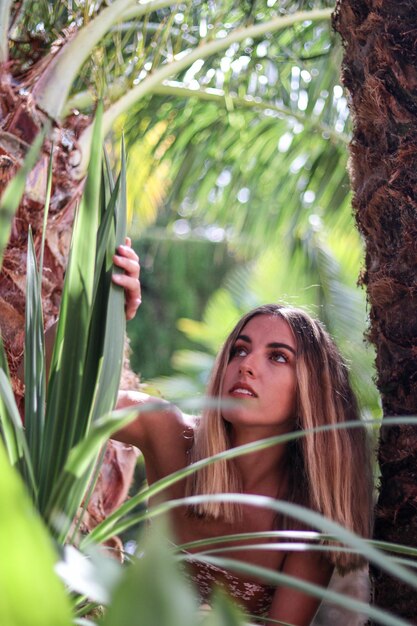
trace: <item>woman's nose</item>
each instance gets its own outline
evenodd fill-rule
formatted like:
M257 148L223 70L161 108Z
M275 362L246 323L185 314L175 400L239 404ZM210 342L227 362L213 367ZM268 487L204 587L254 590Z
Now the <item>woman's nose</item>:
M246 374L252 376L256 375L255 374L255 370L254 366L253 359L247 356L245 359L240 362L239 371L242 374Z

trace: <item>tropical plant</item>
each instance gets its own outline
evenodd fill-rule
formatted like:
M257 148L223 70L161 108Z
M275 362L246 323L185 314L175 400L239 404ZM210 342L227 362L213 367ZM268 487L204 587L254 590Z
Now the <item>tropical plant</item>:
M83 187L91 140L91 115L96 94L103 95L105 102L104 126L107 133L122 113L131 113L135 104L146 99L149 111L155 110L161 100L149 100L158 89L170 89L164 82L168 78L184 79L189 87L187 72L191 66L193 73L205 58L221 71L222 59L231 53L252 57L256 76L258 59L267 65L269 57L293 61L308 48L313 56L327 54L331 3L308 1L267 6L258 11L254 3L243 4L230 1L215 3L193 2L177 7L174 0L157 0L140 4L132 0L117 0L110 4L77 2L59 3L44 0L10 1L3 2L0 15L1 51L1 103L2 181L7 181L17 169L37 131L47 118L54 125L53 175L51 191L50 216L46 229L43 284L43 308L47 326L57 317L69 240L69 226ZM22 398L24 389L15 374L23 354L24 284L28 222L32 225L35 249L38 253L41 242L42 210L49 150L45 145L45 151L33 171L13 227L0 278L0 321L16 395ZM264 97L264 104L271 101L272 110L278 106L273 93L274 85L267 92L262 75L250 89L250 97ZM284 109L296 135L301 126L293 125L301 106L294 104ZM296 86L294 82L290 93L283 96L287 104L297 98L297 88L305 103L304 82ZM141 138L148 118L145 114L134 126ZM235 106L231 92L216 101ZM270 44L272 33L278 33L278 47ZM321 98L316 114L326 116ZM159 130L157 148L161 145L164 123ZM199 74L203 85L208 81L204 71ZM203 98L211 97L205 88L200 88ZM255 110L263 119L265 106ZM308 40L300 46L297 42L299 37ZM180 98L191 94L180 90ZM315 160L313 169L317 169L320 160ZM262 45L268 52L261 55ZM234 118L228 109L228 120ZM261 48L253 46L259 40ZM193 109L187 109L193 119ZM290 76L287 69L282 76ZM323 130L320 120L317 127Z
M112 30L112 36L92 57L96 84L99 88L109 76L109 72L100 71L103 59L124 59L117 68L111 63L113 89L109 90L109 98L117 98L120 91L128 91L136 79L139 83L115 106L110 106L106 120L109 124L124 107L129 108L133 101L154 89L168 90L178 86L162 84L164 79L181 73L187 65L199 59L205 51L208 55L222 48L228 51L234 37L228 39L237 25L249 24L248 30L239 32L236 37L251 35L280 27L286 22L279 17L271 19L272 26L263 21L266 13L268 19L274 11L273 2L269 3L262 16L256 12L256 3L226 3L221 17L214 14L219 5L196 4L196 11L192 4L187 11L172 12L167 7L171 2L151 2L146 5L133 6L128 12L128 1L118 0L108 7L99 2L93 5L73 2L69 4L40 1L12 3L10 0L2 3L0 13L1 50L0 55L3 70L1 75L2 145L1 165L2 179L7 178L16 170L45 115L60 117L64 115L65 101L72 84L79 93L88 81L91 65L81 69L84 59L80 58L83 52L88 56L96 42L123 14L126 18L157 9L160 13L154 13L155 21L145 19L141 23L141 33L127 22ZM46 317L57 315L57 294L60 290L68 232L68 223L72 221L72 209L82 185L75 174L74 162L69 156L76 157L75 142L86 120L79 115L66 117L65 124L56 126L55 175L52 187L51 211L53 228L49 228L46 239L45 266L51 268L44 283L46 297L44 301ZM48 158L42 158L31 177L28 193L12 230L12 242L9 249L2 278L2 298L1 302L2 327L6 342L17 346L11 365L14 370L22 350L22 318L23 302L22 291L23 275L20 271L23 250L27 235L27 224L29 215L34 228L36 248L40 246L40 225L43 219L39 211L43 199ZM242 123L233 114L240 101L226 90L220 94L204 93L202 97L216 97L228 106L227 113L231 121L237 119L237 126ZM296 27L298 34L306 32L311 25L303 22L306 18L322 18L329 15L329 10L324 14L314 8L309 14L290 14L289 20L300 25ZM383 64L383 70L388 77L379 105L390 99L397 90L403 96L405 88L397 89L398 84L387 69L393 64ZM405 410L403 404L398 402L398 394L402 397L403 391L397 391L393 401L386 401L390 411L399 412L416 411L412 400L407 400ZM411 358L405 360L400 356L398 360L392 359L397 369L389 372L388 381L397 380L398 363L403 370L409 365L410 376L407 380L413 380L414 372ZM373 309L373 318L378 319L381 311L390 308L386 302L386 289L375 289L379 303L383 294L381 310ZM381 27L376 33L385 32L383 18L391 15L391 4L376 14L376 21ZM352 11L358 20L368 18L373 13L361 2L358 10ZM125 41L136 51L132 63L125 63L123 54ZM404 110L412 111L412 93L400 107L401 113L399 117L402 124ZM58 45L52 46L56 33L69 24L71 29L65 33ZM404 33L410 33L406 20L400 39L400 44L394 47L401 50L407 40ZM292 58L292 46L283 38L281 52ZM400 129L388 137L387 145L391 146L393 137L404 138L403 127L400 123ZM257 97L263 95L262 81L257 81L253 95ZM81 146L88 147L91 134L88 129L81 139ZM380 266L373 257L372 249L368 256L370 270ZM9 27L11 32L12 54L11 58L6 44ZM406 211L402 220L394 223L410 224L410 211ZM310 170L321 172L316 160L309 164ZM383 236L376 227L375 232L381 235L376 238L378 251ZM213 185L213 176L206 186L207 198ZM280 104L267 102L265 106L273 111ZM85 168L88 150L84 150L81 171ZM310 3L298 3L297 9L311 8ZM378 130L391 130L384 117L383 127L378 126ZM389 179L396 190L394 183L402 178L396 174ZM251 222L251 218L245 219L238 213L239 223ZM411 253L398 257L407 262L412 258ZM290 9L293 4L288 2L280 5L284 10ZM375 136L372 129L367 146L372 144ZM409 187L408 182L414 180L409 171L404 169L409 177L405 188ZM323 179L321 188L325 192L330 188ZM404 397L408 397L409 386L408 381L404 388ZM398 23L395 19L395 24L389 32L397 33ZM206 39L207 32L212 39L199 45L200 39ZM239 187L238 194L242 188L245 192L240 199L247 197L247 187ZM412 340L407 336L405 350L412 344ZM384 395L392 387L383 383ZM379 110L373 99L371 108L374 112ZM402 273L394 285L401 284L404 277ZM234 18L227 22L222 19L225 14ZM293 102L302 102L295 92ZM216 187L224 187L224 176ZM145 45L157 41L162 43L158 46ZM337 184L332 188L339 193L341 185ZM161 19L166 19L165 28L160 27ZM253 51L250 41L248 47L250 58ZM363 230L368 235L367 223L365 219ZM375 93L374 85L372 81L369 93ZM185 55L179 58L174 56L179 51ZM378 150L377 159L379 164L382 152ZM402 153L409 154L407 143ZM321 129L328 135L332 128ZM394 323L394 341L398 334ZM360 118L368 119L367 110ZM249 138L253 143L257 131ZM411 501L408 496L403 498L407 504ZM291 135L297 135L295 124ZM302 196L305 202L313 196ZM407 458L413 459L412 448ZM302 187L301 191L307 193L310 189ZM294 107L298 116L301 107ZM287 137L286 141L294 141L294 137ZM317 193L320 187L314 187L313 193ZM360 63L354 62L354 67L361 67ZM171 28L178 14L177 24ZM262 104L255 100L255 104L262 108ZM390 250L384 256L390 259ZM391 353L384 349L380 354ZM13 59L13 63L7 64L9 58ZM401 59L400 68L406 63ZM286 112L275 111L281 116ZM358 141L365 135L358 134ZM239 201L239 208L246 203ZM406 301L399 298L395 303ZM364 31L360 31L360 36L365 36ZM269 188L274 188L267 179ZM408 445L408 430L405 437ZM18 305L13 309L12 301ZM360 172L369 171L364 167ZM258 207L265 205L259 201ZM309 212L299 212L304 216ZM365 104L370 101L364 97ZM300 55L295 55L298 62ZM274 145L271 137L270 146ZM395 319L402 319L399 314ZM179 183L182 177L178 174ZM275 224L273 219L268 223ZM411 43L409 49L414 50ZM57 277L57 282L51 279ZM376 332L380 332L379 325Z
M284 14L271 5L259 14L253 5L229 2L210 5L198 2L176 9L173 0L162 0L138 5L132 0L118 0L107 6L101 4L43 2L5 2L2 7L0 30L3 34L2 62L2 124L4 151L2 156L3 178L12 175L38 128L46 117L53 120L55 127L54 167L50 216L45 243L44 313L47 320L56 317L68 242L68 228L80 192L89 152L91 125L88 118L69 108L68 95L73 106L81 106L85 98L82 92L85 85L103 93L107 107L103 118L106 133L121 113L131 110L133 105L158 90L169 77L184 77L188 86L187 70L193 65L192 75L206 57L216 67L232 50L235 55L242 51L256 62L261 58L252 44L258 39L267 51L262 57L266 65L270 58L296 58L305 45L293 41L294 32L316 56L318 48L327 58L330 7L319 9L307 2L282 7ZM28 220L32 224L36 249L40 244L40 231L46 158L42 158L38 164L13 228L11 241L5 260L0 288L2 315L1 322L13 373L22 352L22 334L15 331L21 326L23 306L22 281ZM293 81L293 88L284 85L282 93L290 125L294 125L300 107L287 104L298 94L305 100L304 85ZM135 134L143 135L149 117L144 113L139 124L134 121ZM266 88L261 75L250 96L262 96ZM275 106L273 83L263 101ZM188 107L183 123L187 124L187 118L198 120L201 116ZM327 108L322 100L319 108L325 122ZM248 141L259 131L255 119ZM265 118L264 125L272 128L277 120ZM287 146L300 129L300 124L287 139ZM239 72L240 93L244 87L244 74ZM272 32L278 32L277 45L269 39ZM154 101L147 110L155 110L159 101ZM201 83L207 83L207 76L201 71ZM183 145L190 133L181 133ZM318 161L307 165L317 170ZM207 110L213 120L213 106ZM87 103L91 114L91 97ZM316 126L323 130L320 119ZM311 97L308 107L314 106ZM62 37L55 41L58 32Z
M0 402L0 430L11 464L19 468L36 506L59 541L65 541L95 467L100 448L114 428L113 420L102 417L112 410L117 396L122 362L124 335L124 293L111 282L113 249L118 242L124 241L125 221L125 168L122 156L122 173L114 186L108 169L101 172L101 110L96 121L92 155L84 193L76 218L52 358L47 379L41 294L43 263L43 247L38 269L31 231L28 244L25 350L25 384L26 388L24 429L8 376L7 360L1 345ZM20 174L10 182L1 199L0 212L3 218L4 232L10 231L11 221L24 187L24 177L32 167L40 146L39 140L30 152ZM47 186L50 191L51 168ZM3 238L1 256L7 238ZM45 209L45 223L48 210L48 203Z
M229 273L221 289L215 292L209 300L201 321L181 318L178 322L178 327L193 344L200 344L200 349L177 350L172 357L172 366L180 374L160 377L145 382L171 398L180 398L203 393L214 361L226 333L247 310L266 302L282 301L295 306L308 307L313 314L323 320L349 363L352 379L364 417L379 417L380 409L377 392L372 380L374 354L362 338L366 321L364 294L356 289L354 281L360 266L360 247L355 254L356 235L351 230L343 236L328 233L317 225L306 237L298 241L298 246L291 253L288 249L289 243L283 242L279 250L271 248L245 266L238 266Z
M178 8L172 0L158 0L154 2L138 4L132 0L118 0L107 7L104 3L58 3L34 0L25 2L3 2L0 17L0 30L4 44L1 53L2 165L3 181L13 175L34 135L45 119L52 119L54 127L54 161L50 211L45 240L45 271L43 275L43 310L47 326L57 317L69 240L69 226L82 189L91 136L91 114L96 93L102 94L106 102L105 125L106 131L123 111L131 113L133 104L145 100L151 112L157 108L162 96L155 91L170 88L163 81L168 78L184 79L189 87L189 67L193 74L204 57L221 72L222 59L231 53L251 57L256 86L250 88L250 96L263 97L265 103L277 104L272 85L266 94L264 77L257 69L258 61L272 66L277 52L279 58L292 62L308 48L313 56L327 55L330 11L329 3L301 2L276 9L273 5L259 13L252 4L225 2L209 5L204 2L194 2ZM46 172L49 155L44 153L33 172L14 224L0 279L0 321L16 395L22 399L24 389L15 374L23 352L24 273L28 224L32 225L35 247L39 253ZM293 82L282 91L291 130L296 134L301 127L293 122L303 105L294 105L298 90L305 103L305 84ZM164 141L165 124L157 128L155 149L169 145L170 140ZM147 114L143 114L139 123L134 123L141 137L147 126ZM233 121L230 108L231 99L220 96L215 104L228 102L227 119ZM118 454L109 459L117 466L113 474L122 474ZM279 46L269 45L271 32L279 33ZM314 113L325 118L327 107L320 104ZM266 56L253 43L259 40L267 50ZM113 488L113 505L119 500L119 489ZM299 36L307 38L306 47L296 42ZM239 93L244 89L244 73L241 72ZM202 85L208 81L204 69L200 74ZM189 119L200 118L188 107ZM200 90L203 98L211 97L203 86ZM179 90L181 101L189 92ZM84 116L72 107L83 107ZM264 118L261 107L254 112ZM291 72L287 69L283 74L287 79Z
M138 561L122 579L113 559L93 554L88 562L73 548L67 546L58 565L51 539L61 546L79 541L78 532L103 456L100 452L110 434L125 424L138 412L122 411L111 413L118 391L124 343L124 293L111 282L113 249L124 237L126 212L125 161L122 147L122 171L115 184L108 166L101 168L101 109L96 116L91 158L84 194L76 216L52 360L47 374L42 314L41 288L43 265L43 246L38 268L31 232L28 247L25 346L25 427L15 403L4 350L0 339L0 500L3 511L0 531L2 551L0 621L4 626L55 625L86 624L93 621L78 618L98 602L106 604L112 591L112 606L103 623L109 626L126 622L139 602L144 624L196 624L198 606L193 593L175 574L169 552L147 544L147 559ZM35 163L44 135L40 135L30 151L21 170L6 188L0 203L0 219L3 225L0 252L1 260L14 213L19 203L26 177ZM220 598L215 612L219 625L227 618L229 623L239 625L239 613ZM53 570L54 566L76 597L72 602ZM129 591L129 605L123 602L126 589L139 584L140 593ZM162 558L166 575L173 578L168 586L158 567ZM47 183L49 199L51 169ZM27 566L27 557L33 560L32 567ZM85 602L86 596L93 601L92 605ZM162 607L162 613L156 613L156 606ZM45 223L48 211L48 200L45 209Z
M85 195L76 218L61 313L45 401L42 394L45 386L40 280L32 243L28 253L27 357L25 375L28 388L25 432L22 425L7 376L7 364L3 353L0 374L2 401L0 414L5 451L0 443L0 501L5 502L13 492L15 506L1 519L2 537L9 535L5 555L13 553L11 574L4 568L4 588L11 590L6 604L0 604L0 616L7 626L24 626L34 623L20 597L32 598L27 586L33 584L24 573L14 551L25 548L32 526L40 545L30 542L30 554L39 559L37 590L41 597L49 590L53 595L52 603L41 605L35 615L38 624L69 624L73 620L68 599L51 571L54 558L48 540L48 533L62 543L68 540L71 522L94 471L99 449L108 435L132 418L132 414L119 413L100 418L100 414L113 405L119 378L113 375L115 368L120 371L123 335L117 327L123 324L123 296L110 282L113 223L116 238L123 238L119 223L124 203L124 170L114 189L109 174L100 179L100 129L98 121ZM109 603L109 609L100 623L111 626L129 621L138 613L138 624L170 626L196 623L199 611L193 593L177 578L172 559L160 546L160 535L152 544L146 543L147 557L139 559L122 574L113 570L110 582L97 574L97 567L108 570L110 566L102 560L92 557L87 567L88 575L83 579L80 555L68 548L58 570L74 592L84 595L73 600L76 622L81 625L98 623L94 617L80 618L98 602ZM306 433L297 432L233 449L185 468L143 490L79 542L82 547L106 540L114 532L208 496L196 496L183 500L169 501L126 519L126 514L138 504L164 490L175 481L219 458L230 458L301 436ZM359 550L372 562L415 587L417 578L396 559L388 558L365 541L318 514L288 503L258 496L230 494L222 497L292 515L320 531L307 538L314 540L340 540L350 549ZM355 610L359 610L389 626L405 626L406 622L359 601L286 576L208 553L193 556L253 576L261 576L275 584L287 584ZM32 149L18 178L10 183L2 199L0 214L8 228L28 171L37 153ZM226 600L219 596L212 613L202 619L202 624L241 624L241 618ZM40 463L40 452L49 454L47 467ZM45 520L44 526L34 511L34 504ZM176 547L184 559L184 550L195 546ZM275 549L287 549L283 543L270 545ZM67 332L77 322L77 335ZM285 537L285 533L275 531L277 539ZM202 542L206 547L220 538ZM94 601L85 606L85 595ZM161 578L161 562L167 578ZM62 424L54 419L57 415L64 420ZM99 587L92 585L92 580L99 580ZM106 318L99 314L105 306ZM118 350L113 349L118 334ZM38 548L46 552L38 558ZM73 531L71 541L77 538Z

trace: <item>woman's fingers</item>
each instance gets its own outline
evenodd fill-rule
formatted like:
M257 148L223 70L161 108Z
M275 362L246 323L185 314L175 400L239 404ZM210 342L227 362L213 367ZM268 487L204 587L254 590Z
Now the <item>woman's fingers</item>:
M130 276L135 278L139 278L140 271L140 267L138 261L125 257L123 257L118 255L114 255L113 260L114 264L121 268L125 270L126 274Z
M135 260L138 262L139 261L139 257L138 256L131 246L125 244L124 246L123 244L119 246L118 247L116 251L117 255ZM126 240L129 241L131 240Z
M112 278L113 282L123 288L125 292L125 304L126 318L128 321L134 317L138 308L141 303L141 291L139 279L140 271L139 258L135 251L131 248L131 240L127 237L125 241L125 245L120 245L117 249L116 253L113 258L114 264L118 267L124 270L124 273L115 273Z
M130 277L125 274L115 274L113 277L113 281L124 289L125 293L125 306L126 318L129 322L135 315L137 310L141 303L141 295L140 284L137 279Z

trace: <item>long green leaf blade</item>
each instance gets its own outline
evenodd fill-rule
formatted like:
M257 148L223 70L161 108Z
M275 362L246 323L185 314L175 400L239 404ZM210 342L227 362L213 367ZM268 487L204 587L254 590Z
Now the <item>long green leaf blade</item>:
M333 521L326 518L318 513L301 506L284 501L276 500L262 496L243 494L221 494L209 496L194 496L168 501L155 507L154 512L158 515L185 504L196 504L203 501L224 501L237 502L258 507L266 506L272 510L302 521L310 527L317 528L326 533L330 533L340 542L354 549L365 558L379 567L413 587L417 588L417 576L407 569L395 563L380 551L374 548L364 539Z
M41 131L38 135L28 152L22 166L15 176L8 184L0 200L0 268L2 264L4 251L9 240L12 221L24 192L26 178L35 165L37 159L42 146L45 135L45 131Z
M19 429L23 429L23 426L20 420L20 424L14 424L13 417L10 413L4 399L4 395L0 392L0 433L7 452L9 461L12 466L18 463L21 456L21 447L19 444ZM7 359L4 349L3 342L0 335L0 369L4 374L6 380L10 380L10 376Z
M69 262L64 287L60 315L54 347L48 391L43 460L42 491L40 495L40 509L44 511L56 478L65 464L69 451L77 441L76 437L85 431L88 415L82 402L82 392L84 385L84 366L90 321L94 282L96 243L96 235L98 227L100 179L101 175L102 134L101 130L102 106L98 106L95 123L93 149L84 193L75 222ZM90 385L95 386L94 379Z
M382 624L385 626L410 626L410 623L388 612L344 594L320 586L282 572L275 572L271 570L260 566L250 565L237 560L212 557L205 557L200 560L206 561L212 564L246 575L259 577L273 585L282 585L294 588L302 592L328 601L352 611L356 611L376 620L378 624ZM199 560L197 556L195 560Z
M106 330L107 310L111 285L111 279L112 261L107 261L109 244L114 249L114 212L119 191L120 177L110 198L108 206L104 211L97 236L97 247L93 294L93 304L91 314L90 329L84 365L84 387L81 393L84 413L89 416L86 420L78 425L79 430L75 434L75 440L79 439L90 425L93 418L95 398L100 386L99 382L104 362L103 354ZM97 416L104 414L113 408L113 403L103 402L100 407L101 411ZM103 196L104 191L102 187L101 191Z
M24 478L33 498L36 499L37 489L29 450L23 426L10 381L4 370L0 368L0 392L2 413L0 415L0 419L11 464L16 466Z
M102 447L113 432L131 422L137 415L137 410L125 409L112 412L94 423L89 432L70 452L64 468L54 483L49 506L45 514L47 520L50 527L56 535L59 542L64 542L70 528L73 519L84 496L90 477L91 472Z
M27 259L26 304L25 319L25 347L24 360L25 382L25 425L29 449L31 453L35 476L39 476L40 468L42 461L42 445L44 433L45 417L45 356L42 302L40 289L41 283L37 267L36 256L31 228L29 232Z
M102 176L101 198L106 197L107 189L111 193L108 205L105 207L97 237L97 250L94 289L94 301L91 319L90 332L86 356L84 379L87 383L82 393L86 414L93 400L93 405L88 420L88 425L113 408L118 390L123 353L125 320L124 309L124 294L113 285L111 278L113 267L112 259L115 245L114 224L120 214L122 229L125 229L126 192L120 193L120 184L126 186L124 158L122 156L122 173L114 186L108 162ZM94 465L97 471L97 460L91 460L91 463L79 485L67 475L66 480L73 484L70 493L74 493L71 499L70 511L79 505L88 483L92 480L91 472ZM97 380L96 390L92 389L91 381ZM115 317L116 330L110 324ZM123 232L117 236L125 238ZM84 508L89 503L85 499ZM94 402L92 394L95 390Z
M103 352L103 365L100 372L96 393L92 419L94 420L113 408L116 401L123 361L124 342L126 323L124 308L125 298L123 289L116 285L110 280L110 290L107 307ZM122 140L122 152L120 182L120 192L115 207L115 222L116 226L115 241L116 247L124 243L126 234L126 206L127 202L126 191L126 159L124 145ZM109 247L107 261L111 279L111 274L113 267L112 259L114 251L114 246ZM115 267L116 272L121 271ZM117 188L117 184L114 193Z

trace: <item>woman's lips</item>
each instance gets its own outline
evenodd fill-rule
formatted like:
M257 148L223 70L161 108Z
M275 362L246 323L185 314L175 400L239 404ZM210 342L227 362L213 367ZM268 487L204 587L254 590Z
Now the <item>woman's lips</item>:
M257 397L257 395L250 385L246 384L247 383L238 382L231 387L229 391L230 395L246 397Z

